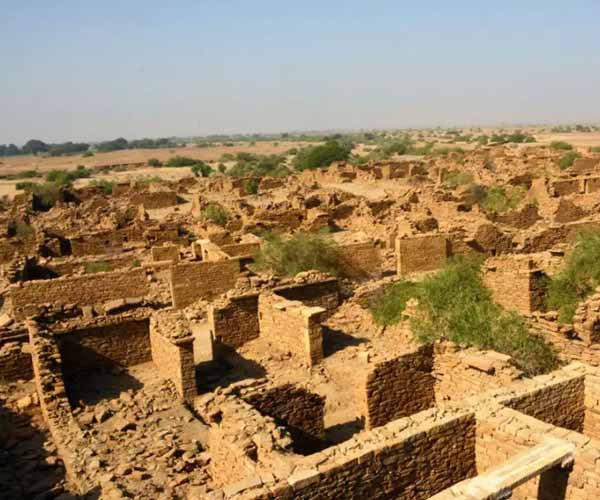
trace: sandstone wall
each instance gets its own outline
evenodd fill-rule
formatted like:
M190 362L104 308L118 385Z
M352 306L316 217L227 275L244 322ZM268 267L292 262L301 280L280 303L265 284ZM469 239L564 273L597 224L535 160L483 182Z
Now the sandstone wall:
M600 365L600 346L596 344L589 345L588 341L572 336L570 332L570 327L560 324L555 317L548 314L536 314L530 319L529 323L533 330L543 336L545 340L551 343L559 353L561 358L571 361L578 361L595 366Z
M435 380L431 373L433 368L433 349L431 345L422 347L415 352L375 364L366 375L364 384L358 388L357 400L359 404L360 411L365 420L365 428L369 429L384 425L389 422L432 407L435 403L435 395L434 388Z
M214 262L199 262L181 263L172 267L170 279L173 304L174 308L183 308L200 299L209 299L214 298L234 287L240 272L240 263L238 259L228 259Z
M583 430L584 434L595 439L600 439L600 376L596 375L587 375L585 379L585 389L584 404L585 410Z
M473 414L441 416L434 422L429 414L414 417L409 424L402 419L372 431L362 433L337 447L333 447L300 461L293 475L274 486L243 497L255 500L280 499L291 500L352 499L356 500L371 499L424 500L454 484L475 475L475 418Z
M148 319L134 319L106 325L80 329L59 335L58 339L63 365L63 374L68 375L73 375L79 372L92 371L99 368L109 368L115 366L130 366L150 361L151 357Z
M545 381L544 385L534 386L520 395L513 397L509 396L501 401L504 405L549 424L571 430L581 432L584 426L585 413L584 398L585 394L584 375L578 374L566 375L564 373L558 376L549 375L537 378L536 382ZM527 381L524 386L527 387Z
M484 276L484 283L491 291L495 302L508 310L515 310L523 314L528 315L534 311L543 310L545 303L544 273L535 267L532 260L521 256L504 256L500 257L489 258L486 262Z
M31 355L27 350L22 349L29 344L18 345L6 345L0 348L0 381L5 382L11 382L19 380L29 380L33 378L33 371Z
M151 352L152 360L156 366L161 377L171 380L174 384L179 396L185 401L191 402L197 394L195 375L195 368L193 346L193 337L174 340L162 335L153 321L150 333Z
M216 301L209 305L208 310L208 320L214 342L236 349L249 341L259 337L258 302L258 293L250 293L248 294L223 298Z
M293 437L296 450L301 449L305 443L310 450L312 442L320 442L325 436L324 420L325 404L325 398L293 384L286 384L275 387L266 387L250 388L241 393L241 397L255 408L262 414L273 418L275 422L286 427Z
M155 246L151 248L151 256L153 261L157 262L166 261L170 261L174 263L180 262L179 261L180 256L179 251L179 247L175 245L165 245L161 246Z
M440 234L435 234L396 239L396 247L397 271L399 275L407 274L415 272L420 272L436 270L444 266L448 256L448 244L445 236Z
M381 277L382 271L382 259L379 250L372 241L369 242L355 243L337 246L340 273L349 278L355 280L363 280Z
M273 290L276 295L283 297L289 300L302 302L305 306L315 306L324 308L328 315L332 314L338 307L340 303L339 288L339 281L335 278L331 278L314 282L302 283L298 283L277 287Z
M129 202L134 205L141 205L146 209L155 209L164 208L177 205L177 194L173 191L158 191L154 192L136 192L130 195Z
M309 366L317 365L323 358L323 343L321 322L324 318L325 309L318 307L308 307L297 301L290 301L273 294L266 293L259 295L259 314L260 336L268 338L275 345L284 351L288 351L297 359Z
M59 278L47 280L39 280L12 285L9 290L9 298L15 319L23 319L37 312L39 306L43 304L51 304L55 306L73 304L94 306L112 300L124 298L143 297L149 293L149 286L145 271L141 268L129 270Z

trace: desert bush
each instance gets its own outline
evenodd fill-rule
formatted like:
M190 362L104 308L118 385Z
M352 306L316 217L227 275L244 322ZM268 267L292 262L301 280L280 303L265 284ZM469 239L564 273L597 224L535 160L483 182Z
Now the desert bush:
M471 184L473 181L473 177L471 173L460 171L452 171L444 170L442 173L442 184L445 189L454 189L460 186Z
M595 147L590 147L589 151L593 153L600 153L600 146L593 146Z
M566 154L561 157L558 163L559 167L561 170L565 170L571 167L576 159L580 156L579 155L578 153L574 151L568 151Z
M249 179L245 181L244 185L244 189L247 194L256 194L258 193L259 185L259 180L255 178L251 179Z
M92 157L94 156L94 152L88 150L83 153L82 157Z
M193 174L197 177L199 176L204 177L208 177L213 171L212 167L204 162L201 161L191 166L191 170Z
M78 179L85 178L89 178L92 174L92 172L81 165L79 165L76 170L66 171L68 170L52 170L46 174L46 181L49 183L53 183L60 186L68 186L74 181Z
M500 186L494 186L485 190L485 196L481 204L485 211L501 214L516 209L519 204L524 197L525 193L522 188L507 188Z
M371 312L376 323L385 326L396 324L402 319L402 313L404 312L407 302L418 295L418 284L404 279L391 285L385 289L383 294L370 305Z
M345 160L349 157L352 147L343 145L336 141L330 141L322 145L305 147L299 150L294 160L294 167L298 170L314 169L324 167L328 167L332 162Z
M189 166L192 166L200 162L196 159L178 155L168 159L165 163L164 166L168 167L177 168Z
M114 185L115 187L115 182L113 181L109 181L105 179L100 179L102 180L92 180L89 185L93 187L99 187L105 194L109 195L113 193Z
M212 222L217 225L224 227L229 220L229 214L226 209L217 204L209 204L202 212L202 219Z
M12 178L17 179L21 179L34 178L42 175L36 170L25 170L27 171L20 172L13 175Z
M564 141L552 141L549 147L555 150L572 150L573 146L570 144Z
M156 158L150 158L147 162L148 166L154 167L158 167L162 166L162 162Z
M578 304L594 291L600 284L600 232L583 232L578 235L575 245L566 258L564 266L555 277L550 280L547 296L547 306L558 311L560 322L571 323Z
M269 269L281 276L293 276L300 272L311 270L317 270L335 275L339 274L338 269L338 253L337 246L327 233L307 233L299 232L286 239L278 235L270 234L266 235L260 249L254 257L255 262L251 268L255 270L264 270Z
M370 307L374 319L378 324L387 325L398 323L408 300L414 297L418 302L416 313L410 320L411 329L417 341L425 343L445 338L460 345L494 350L511 356L514 364L528 375L534 375L552 370L557 364L556 353L542 339L530 333L522 317L514 312L506 312L492 301L491 293L482 283L481 260L460 258L451 260L445 268L417 283L401 282L390 287L377 302Z

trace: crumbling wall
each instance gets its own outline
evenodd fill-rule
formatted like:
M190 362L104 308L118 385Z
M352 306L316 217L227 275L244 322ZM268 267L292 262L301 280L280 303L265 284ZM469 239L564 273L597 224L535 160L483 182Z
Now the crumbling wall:
M365 423L365 428L369 429L384 425L389 422L432 407L435 403L435 395L434 388L435 380L431 373L433 368L433 349L432 345L426 345L413 352L392 359L377 363L367 372L363 386L359 386L357 397Z
M294 450L301 451L305 446L309 451L313 445L320 442L325 436L324 420L325 404L325 398L308 390L293 384L286 384L278 386L268 386L249 387L240 392L240 396L262 414L273 418L278 424L286 426L294 441Z
M175 245L165 245L161 246L153 246L151 249L151 256L153 261L155 262L170 261L174 263L180 262L179 261L180 256L179 251L179 247Z
M234 287L240 272L240 263L237 258L229 259L211 262L196 262L182 263L172 266L170 280L173 304L174 308L183 308L200 299L209 299L217 297Z
M390 423L383 427L359 434L347 442L304 459L298 463L293 474L285 480L268 489L264 488L243 498L256 500L319 500L325 498L338 498L386 500L392 498L400 500L424 500L454 484L475 475L475 415L468 413L435 416L435 412L426 412L410 419L401 419Z
M224 297L210 304L208 308L208 321L212 336L217 345L221 344L235 349L249 341L259 337L258 302L258 293L249 293L240 295Z
M172 381L180 397L185 401L191 402L197 394L195 375L195 368L193 346L193 337L190 326L185 319L168 311L164 313L158 312L153 315L150 326L150 338L152 359L162 377Z
M231 394L225 395L208 394L196 398L193 403L194 409L201 418L210 425L208 436L208 445L211 456L211 476L216 485L235 485L238 482L247 480L247 484L253 484L262 472L267 478L271 471L282 465L280 459L294 456L288 453L292 443L292 439L284 428L277 426L272 418L262 415L249 404ZM231 486L227 486L224 491L227 496L231 491Z
M10 343L0 347L0 381L7 382L11 382L19 380L29 380L33 378L33 370L31 356L28 348L29 344Z
M78 257L89 255L109 254L118 253L123 251L123 237L116 231L101 231L70 237L69 241L72 255Z
M116 366L130 366L150 361L151 357L149 333L149 319L120 319L116 321L111 321L104 325L92 326L75 329L57 336L63 364L63 371L65 375L74 375L80 372L93 371L99 368L110 368Z
M293 301L299 301L308 306L322 307L327 311L327 315L333 314L340 304L340 296L339 283L336 277L314 281L310 281L304 282L298 281L292 284L277 287L272 291L277 295Z
M441 234L435 234L433 235L421 235L408 238L405 237L396 239L397 272L401 275L416 272L420 272L436 270L444 266L448 256L448 244L445 236Z
M81 430L72 415L62 375L62 363L61 356L56 343L48 331L32 323L29 327L30 343L32 347L32 360L35 382L39 398L40 406L44 420L52 436L60 457L64 464L69 481L79 493L87 493L95 486L89 479L85 471L86 459L77 455L87 448Z
M491 351L460 350L451 343L435 344L434 364L432 374L436 381L435 386L435 398L437 405L447 400L460 401L468 397L482 394L494 388L500 388L511 384L523 374L510 364L511 357Z
M524 381L518 391L518 396L509 396L501 400L501 404L552 425L579 432L583 431L585 414L584 398L585 392L585 375L576 372L570 373L564 371L539 377L531 381Z
M111 300L134 297L145 297L149 291L149 286L145 270L140 268L129 270L59 278L47 280L39 280L12 285L9 289L9 298L14 317L18 319L23 319L36 313L40 305L49 304L56 306L75 304L82 306L94 306Z
M531 259L520 256L503 256L490 258L486 262L484 276L484 284L491 290L494 301L508 310L515 310L524 314L528 315L535 311L544 309L545 299L544 273L535 267Z
M156 209L170 207L178 204L177 192L171 191L143 191L141 192L135 192L130 195L129 202L134 205L142 205L146 209Z
M325 309L318 307L308 307L297 301L291 301L270 293L264 293L259 296L259 314L260 336L268 338L275 345L290 352L294 357L309 366L317 365L323 358L323 342L321 322L324 318Z

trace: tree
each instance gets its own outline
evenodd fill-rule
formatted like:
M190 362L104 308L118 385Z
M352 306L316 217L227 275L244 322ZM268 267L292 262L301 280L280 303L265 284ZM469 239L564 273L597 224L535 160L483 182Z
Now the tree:
M48 152L48 145L42 141L36 139L32 139L27 142L22 148L23 154L37 154L43 152Z
M343 161L348 159L352 148L347 146L343 146L336 141L330 141L322 145L301 149L296 156L294 163L297 170L316 169L316 168L327 167L334 161Z

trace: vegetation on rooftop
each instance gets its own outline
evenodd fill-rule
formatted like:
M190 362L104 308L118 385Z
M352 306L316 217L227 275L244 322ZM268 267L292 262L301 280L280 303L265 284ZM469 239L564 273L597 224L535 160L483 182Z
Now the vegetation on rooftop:
M480 259L455 258L450 261L445 268L427 277L422 282L401 281L389 286L381 296L369 305L374 321L381 325L392 325L400 322L408 301L413 298L417 301L416 313L409 319L412 332L417 341L424 343L445 339L461 345L494 350L511 356L514 364L530 376L550 371L558 365L556 355L552 348L540 338L529 331L522 317L515 312L507 312L493 302L490 291L483 285Z

